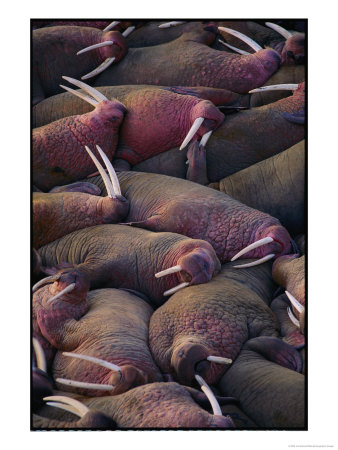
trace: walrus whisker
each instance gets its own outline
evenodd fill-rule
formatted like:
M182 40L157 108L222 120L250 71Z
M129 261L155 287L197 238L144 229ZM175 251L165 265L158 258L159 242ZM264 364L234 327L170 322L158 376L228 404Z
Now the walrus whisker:
M202 377L196 374L195 373L195 378L200 385L202 390L205 394L210 402L212 409L214 415L218 416L222 416L222 412L218 402L214 394L208 385Z

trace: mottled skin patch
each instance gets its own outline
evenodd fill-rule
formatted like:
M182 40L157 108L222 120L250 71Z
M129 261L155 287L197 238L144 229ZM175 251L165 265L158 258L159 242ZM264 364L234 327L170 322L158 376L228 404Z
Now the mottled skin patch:
M124 84L149 84L171 86L175 85L198 86L205 86L228 89L234 92L243 94L254 88L263 85L279 67L280 59L278 53L273 50L263 50L252 55L241 55L215 50L209 47L215 39L217 30L214 26L205 31L199 32L193 31L184 33L178 38L168 43L155 46L129 49L128 54L117 66L109 68L97 77L94 84L98 86ZM166 64L162 65L165 57Z
M93 111L86 114L64 118L41 127L33 129L33 184L43 190L48 190L57 185L61 185L76 181L83 176L87 176L97 168L84 148L85 144L100 158L95 146L97 143L102 149L111 161L117 144L119 128L124 116L125 110L124 106L118 101L103 101L97 105Z
M172 233L153 233L149 231L121 225L115 225L105 224L74 232L40 248L39 251L43 264L52 267L64 262L76 265L79 270L87 275L90 281L91 288L107 287L124 288L132 289L143 293L156 305L162 304L167 298L162 296L165 291L174 287L183 282L198 283L204 283L210 280L220 269L220 263L211 245L204 241L190 238ZM154 275L158 272L178 264L182 265L183 271L157 279Z
M33 48L32 52L33 60L33 82L39 83L43 92L46 97L62 92L62 88L58 85L63 82L61 76L66 75L77 79L93 70L103 62L107 57L115 57L117 62L127 53L127 43L119 31L112 31L104 32L96 28L76 26L55 26L53 27L43 28L34 30L32 34ZM106 41L113 41L117 44L106 46L92 50L83 54L77 55L77 52L91 45ZM36 94L33 90L33 102Z
M109 197L101 197L79 192L64 192L60 193L33 193L33 243L34 247L38 248L76 230L105 223L115 223L121 221L126 217L129 207L129 203L123 196L118 196L114 199Z
M109 396L89 399L71 394L71 396L81 401L87 406L103 413L112 418L117 424L119 428L133 428L137 429L154 428L194 428L198 429L233 428L234 424L229 417L217 416L210 414L200 407L194 400L191 394L182 386L173 382L161 383L157 382L134 388L125 393L113 397ZM69 414L64 411L54 409L52 411L46 407L38 413L45 416L44 422L38 422L45 427L49 428L49 421L57 418L63 420L70 417Z
M268 336L278 336L277 327L277 320L260 295L256 291L245 285L245 271L241 271L237 278L242 278L242 282L232 280L231 264L223 266L221 273L212 279L207 286L189 287L173 295L167 302L154 312L150 320L149 337L149 344L155 360L164 373L171 373L180 382L188 385L194 383L194 374L199 373L207 383L214 384L229 366L220 365L206 360L207 356L220 356L234 360L238 354L243 344L250 338L263 335ZM263 273L254 266L251 271L262 274L257 278L257 284L263 284L270 279L270 274Z

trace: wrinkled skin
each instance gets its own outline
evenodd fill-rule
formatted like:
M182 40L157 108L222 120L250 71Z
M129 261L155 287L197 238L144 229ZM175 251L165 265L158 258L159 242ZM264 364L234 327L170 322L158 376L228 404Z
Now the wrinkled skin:
M131 289L143 293L156 305L162 304L167 298L162 296L166 290L170 289L183 282L196 284L208 282L220 269L220 263L213 249L209 243L196 239L192 239L173 233L153 233L148 231L122 225L115 225L105 224L74 232L40 248L39 253L45 266L53 267L61 263L68 263L76 266L79 271L86 274L90 281L91 288L110 287ZM182 271L158 279L154 277L155 273L176 265L182 265Z
M266 262L264 269L260 266L236 271L232 266L237 264L232 263L222 266L222 272L211 280L207 286L189 287L176 293L151 316L149 331L149 344L154 358L163 373L171 373L181 384L196 385L194 374L199 374L209 384L215 384L230 366L208 361L207 356L219 356L235 360L242 346L248 339L258 336L277 336L277 321L270 309L265 303L264 298L260 291L266 282L271 285L271 276L267 267L272 266ZM246 276L247 272L251 273L256 279L246 285Z
M283 287L289 292L305 307L305 256L299 257L298 253L293 255L286 255L276 260L273 265L272 272L274 281L278 284ZM300 321L300 329L304 334L305 316L305 310L301 314L292 306L293 315Z
M211 135L206 147L206 158L207 174L197 174L202 180L206 178L210 182L217 182L226 177L285 150L291 147L303 139L305 135L304 127L298 124L292 123L283 116L285 112L293 113L299 111L304 104L304 84L302 83L293 95L268 105L237 112L236 114L228 115L222 125ZM156 156L134 166L132 170L168 175L182 178L186 178L187 166L185 162L185 156L176 147L160 156ZM201 157L192 162L199 167L206 167ZM193 156L192 145L188 149L188 155Z
M123 197L119 195L115 198L105 197L78 192L65 192L61 193L33 193L33 245L38 248L76 230L96 225L107 223L114 223L119 222L125 218L128 212L129 206L129 202Z
M149 47L129 49L128 54L116 67L110 67L96 78L94 85L97 86L129 84L146 84L171 86L175 85L196 86L205 86L228 89L234 92L245 94L250 90L265 83L278 68L280 63L280 56L273 50L262 50L252 55L241 55L215 50L209 47L214 41L217 33L217 28L213 26L204 27L204 31L199 32L193 31L185 32L178 38L168 43ZM162 64L164 57L167 64ZM136 72L134 66L140 67Z
M60 280L45 285L41 287L34 293L32 307L33 317L32 321L33 335L40 343L46 357L47 370L51 367L55 352L55 350L58 346L58 336L49 325L55 321L78 320L88 311L88 304L86 300L89 288L89 283L86 277L80 271L70 268L58 272L61 276ZM74 289L70 292L64 294L56 300L49 302L50 299L62 291L72 283L76 283Z
M126 291L113 289L91 290L87 296L88 310L80 319L76 320L67 317L64 321L59 317L44 318L48 321L48 331L54 335L58 350L53 361L52 373L54 379L64 378L82 382L110 385L114 385L114 390L109 391L109 395L117 395L139 385L158 381L162 381L162 377L151 356L148 346L148 326L150 317L153 311L151 307L139 298ZM111 370L90 362L69 357L62 354L63 351L71 352L99 358L117 365L121 368L121 373ZM108 395L106 391L66 386L55 381L57 386L65 391L70 391L89 396L101 396Z
M96 170L96 166L84 148L86 144L100 161L100 157L95 145L99 145L111 161L118 141L118 131L126 111L124 106L119 101L103 101L98 104L92 112L86 114L67 117L38 128L33 129L33 184L41 190L48 190L57 185L62 185L76 181L82 176L86 176Z
M97 67L109 57L116 57L115 63L121 60L127 51L127 44L121 33L117 31L112 31L104 32L96 28L73 26L57 26L45 28L37 29L33 31L32 36L33 48L32 52L33 60L33 104L37 103L45 98L63 91L59 84L63 82L62 77L64 75L79 79ZM100 43L107 41L114 41L115 45L104 46L79 55L77 55L77 52L91 45ZM38 92L34 89L40 85Z
M64 420L50 419L33 413L33 430L50 429L92 429L115 430L117 427L116 422L108 416L99 411L91 410L82 417L77 420L65 421ZM77 416L72 416L73 418Z
M193 390L187 390L182 386L173 382L161 383L157 382L134 388L125 393L113 397L109 396L96 398L88 398L71 395L91 409L102 412L113 419L117 424L119 428L143 429L180 428L213 429L220 428L224 429L235 427L230 417L216 416L208 413L196 403L195 396L200 397L200 392ZM66 412L53 408L54 412L46 407L38 413L46 418L42 421L32 423L44 428L54 427L58 424L55 419L53 423L48 417L60 420L74 420L73 416Z
M155 231L168 231L185 235L195 239L203 239L211 244L221 262L229 261L237 252L251 243L264 237L270 236L277 241L258 248L246 254L245 257L249 258L262 257L270 253L277 255L290 253L290 237L286 230L281 226L278 220L266 214L248 207L217 191L191 182L161 175L130 172L120 172L118 176L122 193L130 202L129 213L125 221L130 224ZM98 183L104 193L104 188L100 182L100 177L95 177L88 179Z
M214 183L209 186L220 191L245 204L251 207L267 213L278 219L285 228L293 235L304 232L304 218L305 162L305 141L301 142L287 150L247 168L221 180L219 183Z
M298 428L305 429L305 383L304 376L299 373L300 367L297 351L280 340L274 340L260 337L246 343L237 358L222 378L219 387L223 395L232 395L239 399L242 410L261 427L272 429L281 429ZM271 361L271 353L276 354L284 359L284 367Z

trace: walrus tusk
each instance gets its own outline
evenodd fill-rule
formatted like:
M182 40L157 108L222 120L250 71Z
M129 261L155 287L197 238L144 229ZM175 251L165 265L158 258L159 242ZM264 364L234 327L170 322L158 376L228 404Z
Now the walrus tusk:
M33 286L32 291L34 293L42 286L59 280L61 276L61 274L56 274L46 277L39 281Z
M227 358L223 357L213 356L208 356L206 359L211 362L213 362L221 364L232 364L232 359Z
M213 414L217 416L219 415L222 416L222 412L218 402L215 396L212 391L208 385L200 375L195 374L195 377L201 387L201 389L205 394L210 402L212 407Z
M136 26L131 26L127 28L122 34L125 38L126 37L133 31L134 31L135 27Z
M171 289L164 292L163 295L164 296L168 296L187 286L190 284L188 282L184 282Z
M256 266L265 262L273 258L274 258L275 254L271 254L264 256L264 257L250 263L247 263L242 265L232 266L235 268L243 268Z
M228 33L234 36L243 41L248 45L254 50L257 52L263 49L262 48L260 45L250 38L242 33L239 32L226 27L218 27L218 30L220 30Z
M183 21L172 21L170 22L164 23L158 26L158 28L168 28L179 25L187 22Z
M59 408L66 411L78 416L81 418L83 417L81 413L75 408L72 406L57 402L46 402L46 405Z
M303 305L297 300L296 299L293 295L286 290L285 289L285 293L289 299L291 303L296 309L299 313L302 313L305 309Z
M36 358L37 368L45 372L47 372L47 366L44 352L42 347L40 343L37 339L33 337L33 346Z
M88 147L89 146L85 146L85 148L89 155L93 161L101 176L105 185L107 192L108 197L111 198L116 198L115 192L112 184L109 178L104 169L95 156Z
M49 396L42 399L45 401L52 401L59 402L72 407L69 411L73 412L71 409L77 410L79 412L76 414L82 417L89 412L89 408L77 400L70 397L64 396ZM58 405L54 405L52 406L56 406Z
M88 389L92 389L106 391L110 391L114 389L114 386L110 385L102 384L90 383L77 381L66 379L60 378L56 378L56 382L73 387L76 387Z
M60 292L48 300L47 302L50 303L55 300L62 296L63 295L68 293L74 290L74 289L76 285L75 283L72 283Z
M300 328L300 322L298 320L293 314L290 307L288 307L287 310L288 315L292 323L298 328Z
M108 31L116 26L121 22L119 21L113 21L112 23L107 26L107 27L102 30L105 31L103 32Z
M72 94L79 97L80 98L89 103L93 106L96 107L99 103L98 101L94 99L87 95L86 95L79 91L77 91L73 89L60 84L59 86Z
M275 240L271 237L265 237L249 245L240 251L234 256L231 259L231 261L234 261L244 254L261 246L274 241Z
M84 360L92 362L113 371L121 372L121 368L118 366L110 362L103 360L99 358L93 357L86 355L68 352L63 352L62 354L66 356L67 356Z
M281 90L291 90L293 91L297 89L299 85L297 84L276 84L278 85L263 86L252 90L248 92L250 94L258 92L266 91Z
M99 102L109 100L103 94L94 88L85 83L70 77L66 76L61 77L70 83L82 89L88 94L92 96L93 98Z
M106 155L100 147L99 145L95 145L106 165L114 191L116 195L121 195L121 191L119 181L114 168Z
M276 24L269 22L265 22L265 25L280 34L286 39L292 37L292 33L291 33L282 27Z
M77 52L77 55L79 55L94 49L104 47L102 46L107 46L116 44L116 42L112 41L106 41L96 44L94 44L83 49Z
M240 54L245 55L250 55L250 53L248 52L235 47L225 42L220 39L218 39L219 42L223 44L223 45Z
M165 276L169 274L175 273L181 271L182 269L183 268L179 265L177 265L159 272L155 274L155 277L158 278Z
M181 145L179 150L182 150L190 141L203 123L204 119L203 117L200 117L196 119L195 120L189 131L186 136L182 144Z
M205 147L213 131L213 130L208 131L210 132L205 133L202 137L200 142L200 146L204 146Z
M101 73L106 69L114 62L116 58L114 57L109 57L95 69L89 73L81 77L82 80L88 79L93 77Z

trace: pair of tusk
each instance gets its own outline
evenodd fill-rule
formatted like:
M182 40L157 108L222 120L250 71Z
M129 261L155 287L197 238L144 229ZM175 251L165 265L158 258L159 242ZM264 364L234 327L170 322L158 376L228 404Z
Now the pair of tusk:
M282 27L276 24L269 22L265 22L265 25L280 34L286 39L292 37L292 33L291 33Z
M158 278L171 274L179 272L183 269L180 265L177 265L159 272L155 274L155 277ZM163 293L163 296L168 296L189 285L189 283L188 282L184 282L169 290L168 290Z
M121 22L119 21L114 21L112 22L105 28L102 30L105 32L110 30L116 26Z
M42 399L47 402L47 405L57 407L66 411L73 413L81 418L89 412L89 408L77 400L69 397L63 396L49 396Z
M94 88L90 86L85 83L70 77L64 76L61 77L70 83L73 84L79 88L83 89L87 95L80 92L72 89L63 85L59 86L76 96L86 101L95 107L101 102L108 100L104 95Z
M290 293L286 290L285 289L285 293L289 299L291 303L300 314L303 313L305 309L303 305Z
M199 146L201 147L201 146L205 147L213 131L214 130L210 130L210 131L204 134L201 139ZM188 161L187 159L186 164L189 164L189 160Z
M188 144L191 140L202 124L204 120L204 118L202 117L200 117L196 119L195 120L189 131L186 136L182 144L181 145L179 150L181 150L188 145Z
M34 293L42 286L59 280L61 276L61 274L56 274L46 277L39 281L33 286L32 291Z
M296 318L292 312L291 308L288 305L287 312L289 317L291 321L296 327L300 329L300 323L297 318Z
M114 364L96 357L68 352L62 352L63 355L84 360L97 364L108 369L112 371L119 372L121 373L121 368ZM81 382L62 378L58 378L55 380L59 383L74 387L78 387L82 388L100 390L110 391L114 389L114 386L110 385Z
M173 27L187 22L183 21L172 21L170 22L164 23L158 26L158 28L163 28L161 29Z
M211 404L212 410L214 415L218 416L222 416L222 412L218 402L214 394L208 385L200 375L195 374L195 378L200 385L201 386L201 390L204 392Z
M101 176L105 185L107 192L108 198L116 198L117 195L121 195L121 191L118 179L115 171L111 163L108 158L99 145L95 145L98 151L108 170L109 178L105 171L105 170L95 156L87 146L84 147L93 161Z
M300 85L296 84L276 84L278 85L263 86L252 90L248 92L250 94L258 92L266 91L283 90L288 90L295 91L298 87Z
M64 295L69 293L75 289L76 283L72 283L69 285L64 289L54 296L47 300L47 302L48 304L54 301Z
M250 55L250 53L248 52L235 47L225 42L220 39L218 41L225 46L238 53L244 55Z
M213 356L208 356L206 359L211 362L213 362L221 364L232 364L232 359L227 358L223 357Z
M44 352L42 347L40 343L37 339L33 337L33 346L36 358L37 368L45 372L47 372L47 366Z
M274 241L274 239L270 237L266 237L259 240L249 245L236 254L231 260L232 262L238 259L239 257L248 252L264 245L270 243ZM255 261L238 266L232 266L235 268L243 268L255 266L263 263L271 259L276 255L274 254L268 254L262 258Z
M223 31L232 35L236 37L244 42L249 46L256 52L257 52L263 49L260 45L250 38L242 33L232 29L225 27L218 27L218 30Z

